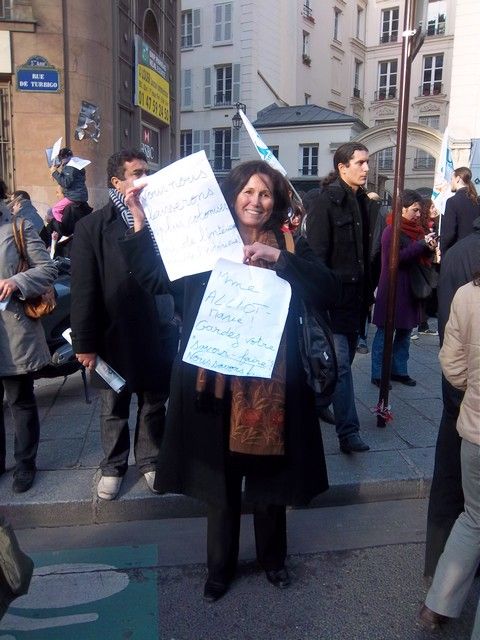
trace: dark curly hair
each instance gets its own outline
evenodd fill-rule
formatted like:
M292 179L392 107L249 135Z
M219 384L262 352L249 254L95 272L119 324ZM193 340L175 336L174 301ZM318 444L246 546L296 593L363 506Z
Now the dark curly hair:
M238 195L253 175L259 174L268 176L272 182L274 204L272 214L264 226L265 229L279 229L288 217L288 211L291 206L291 202L288 183L281 173L274 169L266 162L262 160L253 160L242 163L231 170L223 182L221 187L223 194L236 223L237 217L235 211L235 203Z
M111 155L108 160L107 169L107 187L112 187L111 179L115 177L122 181L125 179L125 163L135 160L140 160L148 162L145 153L137 149L122 149L122 150Z

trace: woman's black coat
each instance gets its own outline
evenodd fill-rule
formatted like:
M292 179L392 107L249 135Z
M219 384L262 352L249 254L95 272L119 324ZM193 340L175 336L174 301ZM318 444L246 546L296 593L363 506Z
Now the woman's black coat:
M335 301L339 285L337 279L325 265L317 259L304 239L300 238L296 243L296 254L283 250L275 268L278 275L288 281L292 287L292 297L286 325L287 337L286 424L286 455L279 460L257 459L255 463L246 465L245 497L248 502L262 504L281 504L302 505L307 503L316 495L329 488L322 440L315 405L314 392L307 386L300 359L297 334L300 296L324 309ZM186 277L183 335L181 349L173 368L166 428L156 475L156 488L161 492L183 493L212 504L224 507L227 503L224 466L228 463L229 406L221 416L199 411L195 404L195 388L197 368L182 361L182 356L195 321L210 273ZM120 243L131 270L142 285L154 293L161 284L161 271L151 248L150 235L144 230ZM284 246L284 238L280 235L279 240Z

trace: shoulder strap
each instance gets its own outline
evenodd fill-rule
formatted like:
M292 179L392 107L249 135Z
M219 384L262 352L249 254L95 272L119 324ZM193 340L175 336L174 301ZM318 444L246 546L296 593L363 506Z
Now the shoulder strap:
M295 249L294 240L292 234L289 232L284 232L284 237L287 251L291 253L295 253Z
M16 222L17 218L14 217L12 225L13 231L13 235L16 247L20 257L21 261L28 263L28 260L25 246L24 233L24 227L25 221L22 217L20 220L20 226L18 227Z

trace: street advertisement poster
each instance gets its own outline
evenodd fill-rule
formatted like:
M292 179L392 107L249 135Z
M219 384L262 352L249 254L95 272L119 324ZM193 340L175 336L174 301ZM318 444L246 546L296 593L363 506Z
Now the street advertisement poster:
M205 154L204 150L183 158L150 176L136 180L135 185L146 184L141 193L140 200L160 251L169 279L173 281L185 276L212 270L218 259L222 257L226 259L241 263L243 259L243 244L235 223Z
M287 316L291 295L291 288L288 282L282 279L272 270L235 263L221 258L212 271L196 320L182 359L190 364L228 375L267 378L271 376Z

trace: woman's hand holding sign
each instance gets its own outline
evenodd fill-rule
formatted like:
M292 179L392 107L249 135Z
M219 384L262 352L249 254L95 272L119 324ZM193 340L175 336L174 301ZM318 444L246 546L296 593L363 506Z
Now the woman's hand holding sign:
M263 244L259 242L255 242L249 245L244 245L244 264L251 264L261 259L271 263L276 263L280 255L280 250L274 247Z

